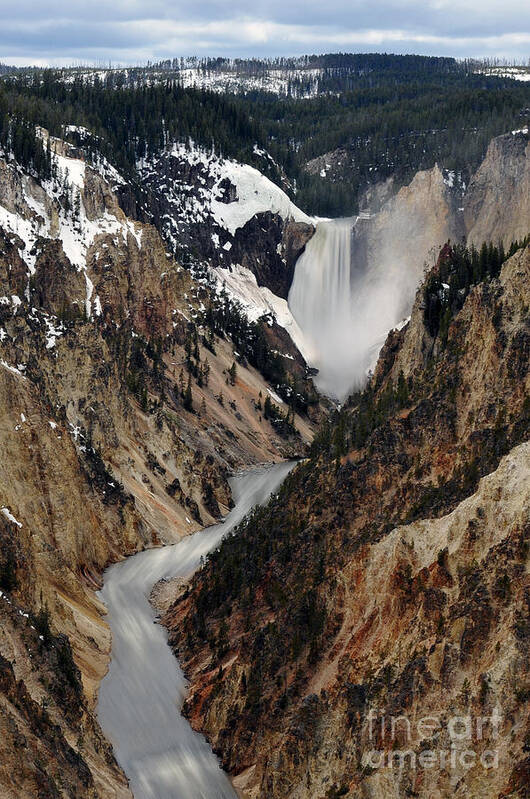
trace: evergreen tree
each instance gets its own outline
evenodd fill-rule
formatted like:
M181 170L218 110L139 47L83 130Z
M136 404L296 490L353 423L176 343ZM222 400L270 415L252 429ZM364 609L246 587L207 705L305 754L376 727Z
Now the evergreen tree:
M210 367L207 359L205 359L203 366L203 378L204 384L207 388L209 384L209 381Z
M188 381L186 389L184 393L184 399L183 404L185 409L191 412L193 411L193 401L191 383L191 373L188 376Z

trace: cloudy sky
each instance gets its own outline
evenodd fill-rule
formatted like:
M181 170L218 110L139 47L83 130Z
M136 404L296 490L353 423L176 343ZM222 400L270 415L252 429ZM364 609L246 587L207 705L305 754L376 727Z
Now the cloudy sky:
M496 56L527 61L530 57L530 2L526 0L327 0L153 0L0 0L0 61L16 64L125 63L138 63L176 56L197 55L270 56L332 51L417 53L462 56Z

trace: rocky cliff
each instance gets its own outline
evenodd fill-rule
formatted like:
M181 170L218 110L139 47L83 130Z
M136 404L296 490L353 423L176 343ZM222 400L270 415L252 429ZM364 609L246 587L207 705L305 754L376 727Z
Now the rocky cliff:
M483 163L472 177L464 199L464 217L468 241L478 246L487 238L495 242L502 240L507 248L512 241L520 239L527 235L530 224L530 142L527 128L492 140Z
M176 143L142 165L140 171L142 186L148 199L148 209L159 224L164 237L185 260L206 261L215 268L228 269L234 264L247 269L255 275L259 286L267 287L276 295L286 299L296 261L313 231L312 220L292 203L282 189L253 167L209 153L190 142L188 144ZM265 151L257 150L263 159L271 159Z
M388 198L392 185L387 182L373 188L367 197L368 211L361 213L354 234L354 257L359 269L366 269L372 264L384 264L390 276L398 269L404 294L408 299L417 286L426 267L433 264L439 248L447 241L459 242L463 239L479 248L484 241L503 242L506 248L527 235L530 227L530 146L527 129L493 139L484 160L467 185L462 175L437 167L417 173L411 182Z
M311 460L294 471L270 507L258 512L217 552L165 615L172 641L192 682L186 711L194 726L207 734L244 797L489 797L524 796L528 780L528 546L530 453L528 443L530 250L526 247L505 262L499 275L470 286L444 332L427 328L428 283L418 294L409 324L389 336L371 384L316 439ZM451 262L457 271L457 252L443 250L431 279Z
M464 223L462 209L462 186L453 184L442 170L436 166L431 170L418 172L410 183L384 202L376 214L361 214L354 229L352 247L354 267L361 272L379 270L385 275L401 298L401 317L408 316L414 295L428 265L432 265L441 246L447 241L460 241L464 234Z

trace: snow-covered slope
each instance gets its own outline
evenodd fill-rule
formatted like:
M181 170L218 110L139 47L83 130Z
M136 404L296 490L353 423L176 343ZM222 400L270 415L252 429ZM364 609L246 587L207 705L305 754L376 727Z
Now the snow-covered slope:
M101 69L63 68L60 73L63 83L72 84L76 79L92 85L96 80L113 85L140 86L161 84L169 80L176 80L182 87L207 90L219 93L246 94L252 92L267 92L278 95L305 99L317 96L323 90L322 81L325 71L321 68L282 67L273 65L254 72L239 67L234 62L227 62L223 68L208 69L197 63L197 59L189 59L176 68L167 69L147 68L123 68Z
M250 319L256 319L265 314L271 314L273 319L288 331L299 349L303 350L302 335L290 312L286 300L296 260L313 230L314 220L298 208L280 187L254 167L221 157L190 142L177 142L153 158L138 164L139 172L159 221L159 228L176 256L185 262L206 264L220 287L224 286L232 298L240 302ZM256 148L255 152L266 164L272 161L270 154Z
M15 195L10 191L15 173L20 171L18 165L3 161L0 165L0 174L4 183L0 190L0 226L7 233L16 235L24 242L20 254L28 268L26 295L29 300L29 281L35 270L35 265L45 239L53 239L59 241L68 260L85 277L86 287L85 307L87 316L99 313L100 305L99 297L93 295L93 284L87 271L87 254L99 235L119 235L126 244L128 236L133 236L141 247L141 235L135 232L134 222L126 219L116 202L96 206L86 201L85 190L88 181L99 181L99 173L79 158L68 155L67 146L61 140L51 139L52 176L38 184L27 176L23 176L21 182L23 190ZM115 182L123 182L117 172L108 165L102 164L102 173L111 174ZM42 131L43 139L47 141L47 133Z
M515 80L526 82L530 81L530 68L522 66L499 66L495 67L487 68L479 70L479 74L485 74L493 77L508 78Z
M212 270L218 281L219 289L225 289L230 296L239 303L249 319L254 322L265 315L273 319L278 325L286 330L295 345L308 364L310 362L311 354L306 338L302 330L294 318L286 299L276 296L268 287L258 286L256 276L248 269L238 264L229 268L218 267Z
M176 142L153 158L139 162L138 168L143 183L161 199L162 191L166 201L171 207L171 213L166 214L169 240L184 231L188 225L208 222L233 236L255 215L268 212L279 215L285 222L289 219L310 224L314 221L299 209L281 188L254 167L218 156L213 150L209 152L191 142ZM255 152L266 160L271 158L266 152L256 148ZM214 236L213 243L218 244Z
M243 227L255 214L269 212L281 216L285 221L289 219L310 224L312 220L292 203L282 190L256 169L248 165L230 161L223 161L219 167L219 175L212 194L211 205L212 214L218 225L225 228L233 236L238 228ZM222 199L221 183L226 180L236 187L237 199L228 203Z
M206 71L199 67L189 67L178 71L178 78L183 87L199 88L219 92L246 93L254 91L264 91L276 94L280 96L295 96L300 99L318 96L320 87L320 81L323 69L269 69L255 75L241 73L237 71ZM297 86L295 82L301 82L301 86Z

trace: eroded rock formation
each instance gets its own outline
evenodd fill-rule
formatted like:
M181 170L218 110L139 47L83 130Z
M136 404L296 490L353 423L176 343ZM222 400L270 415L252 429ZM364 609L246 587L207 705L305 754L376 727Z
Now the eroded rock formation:
M432 797L523 797L528 776L525 730L528 723L528 557L530 458L528 441L530 250L527 246L504 264L500 277L474 286L450 325L444 345L425 330L423 292L419 291L411 320L402 331L390 334L369 390L351 401L310 461L293 472L276 501L249 521L236 539L230 539L168 611L165 620L192 684L185 710L194 726L206 733L246 797ZM449 721L457 716L490 718L499 712L498 730L455 742ZM452 746L473 751L466 762L411 767L411 755L399 769L400 752L449 752ZM438 721L434 735L417 732L416 721L431 715ZM394 735L381 726L381 716L404 718ZM497 752L498 766L488 768L488 750ZM370 717L379 720L371 732ZM386 766L395 752L394 768Z

